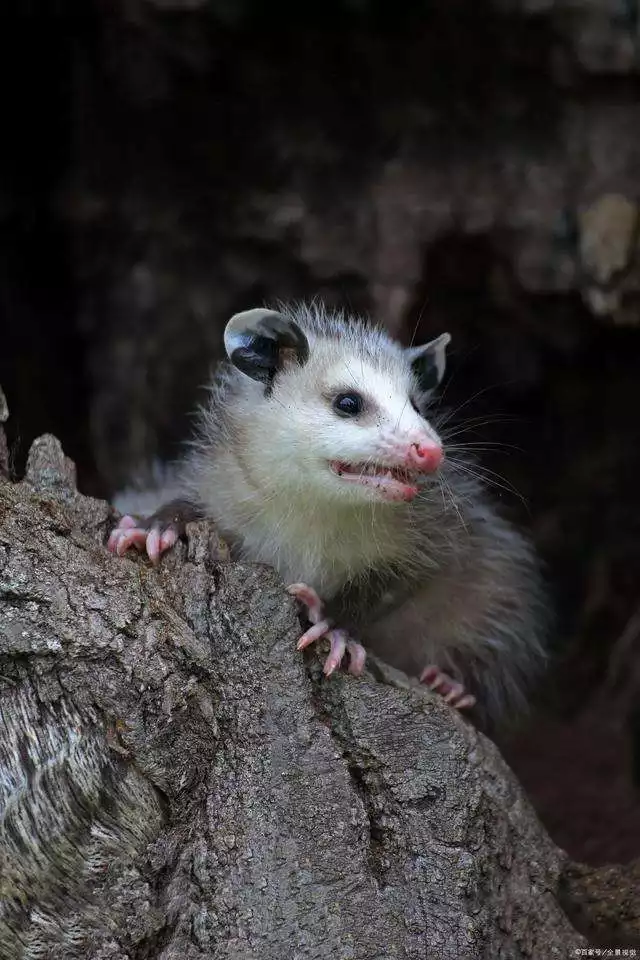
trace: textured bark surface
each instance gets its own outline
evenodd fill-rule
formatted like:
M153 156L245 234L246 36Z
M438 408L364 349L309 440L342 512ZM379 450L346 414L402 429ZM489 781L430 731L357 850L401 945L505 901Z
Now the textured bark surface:
M0 840L0 956L16 960L46 956L50 960L187 960L198 957L387 960L396 957L464 960L568 957L582 942L557 902L564 857L547 838L512 774L491 744L437 698L395 679L336 677L326 683L314 655L305 661L294 649L299 627L294 607L270 569L230 564L215 534L206 524L191 526L188 539L155 571L138 559L115 559L104 548L110 509L75 492L74 469L52 437L43 437L32 448L26 482L17 485L0 479Z
M595 868L580 864L568 864L561 883L562 901L573 920L589 937L590 942L605 947L617 946L631 948L640 949L640 904L638 894L640 887L640 863L636 861L624 866L617 865Z

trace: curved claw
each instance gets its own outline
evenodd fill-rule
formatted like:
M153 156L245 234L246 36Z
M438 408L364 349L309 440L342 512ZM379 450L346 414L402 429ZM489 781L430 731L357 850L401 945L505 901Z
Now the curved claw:
M134 520L133 525L128 523L118 527L112 531L107 544L108 549L119 556L122 556L130 547L134 547L139 550L144 549L146 543L147 531L136 526ZM123 519L130 521L133 518L128 517Z
M357 642L350 639L346 631L339 629L332 629L327 635L331 643L330 651L323 668L326 676L330 676L337 667L341 665L346 653L349 659L348 672L355 676L359 676L363 673L366 659L366 652L363 646Z
M468 709L472 708L477 703L476 697L470 694L466 694L459 699L461 700L452 701L452 705L457 709L461 710Z
M163 553L169 549L177 542L178 534L175 528L169 527L163 531L158 527L153 527L148 533L146 539L146 546L147 554L152 564L157 565L159 562Z
M346 651L348 635L344 630L335 629L330 631L327 635L330 640L330 652L324 663L323 671L326 676L330 676L341 663Z
M326 620L322 620L312 626L302 635L297 644L297 649L300 651L329 633L331 626L330 621Z
M426 684L432 691L441 695L446 703L459 710L468 709L476 705L476 697L466 692L462 684L454 680L436 666L430 665L424 669L420 677L420 681Z
M348 669L351 674L355 676L360 676L364 671L366 659L366 652L364 647L359 643L352 640L348 640L347 645L347 652L349 656L349 665Z
M136 520L128 515L122 518L117 526L110 535L107 544L109 550L121 557L131 547L146 552L152 564L157 565L163 553L169 549L177 542L178 532L175 527L169 526L164 529L155 525L150 529L139 526Z

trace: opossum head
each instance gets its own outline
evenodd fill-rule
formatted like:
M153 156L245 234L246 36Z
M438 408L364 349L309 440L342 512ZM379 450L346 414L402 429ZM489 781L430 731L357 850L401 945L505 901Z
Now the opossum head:
M404 348L379 329L326 312L322 308L293 306L279 312L259 309L235 315L225 329L225 345L230 362L244 375L242 389L235 395L232 419L242 440L243 459L255 480L276 495L288 490L311 497L351 503L394 503L413 500L422 484L437 473L444 456L441 439L424 414L430 395L443 377L448 333L421 347Z

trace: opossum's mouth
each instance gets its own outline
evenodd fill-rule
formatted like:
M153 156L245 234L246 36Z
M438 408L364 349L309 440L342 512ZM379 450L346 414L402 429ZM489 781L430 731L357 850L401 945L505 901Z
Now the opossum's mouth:
M330 467L333 473L342 480L364 486L374 490L385 500L394 501L411 501L418 493L418 487L415 473L405 468L371 464L351 464L335 460L330 462Z

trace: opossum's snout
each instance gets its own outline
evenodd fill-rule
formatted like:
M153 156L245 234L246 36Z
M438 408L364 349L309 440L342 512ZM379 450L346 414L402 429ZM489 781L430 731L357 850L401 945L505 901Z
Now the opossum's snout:
M404 467L412 473L427 474L436 473L444 458L444 453L441 441L437 435L427 430L411 428L406 431L391 430L382 434L377 445L377 451L379 458L385 462Z
M408 466L423 473L431 473L436 471L439 467L444 457L444 454L441 446L437 444L428 444L417 442L409 446L406 456L406 461Z
M376 450L376 457L364 462L357 463L340 460L334 460L330 462L331 471L343 481L362 487L388 501L412 501L419 493L418 476L434 473L440 465L444 456L441 444L437 440L422 434L417 438L413 435L404 438L392 433L380 440Z

